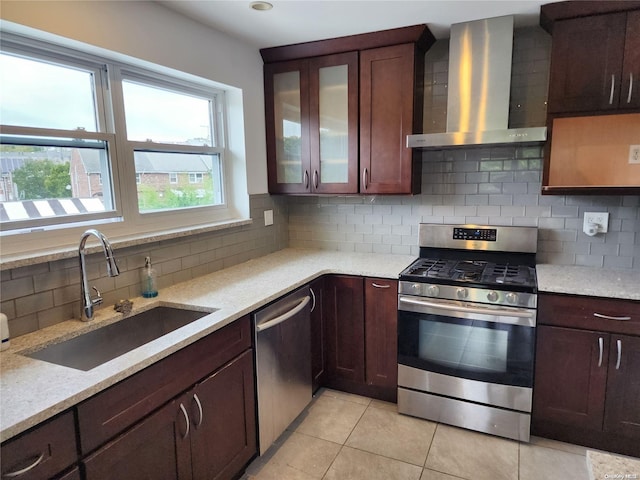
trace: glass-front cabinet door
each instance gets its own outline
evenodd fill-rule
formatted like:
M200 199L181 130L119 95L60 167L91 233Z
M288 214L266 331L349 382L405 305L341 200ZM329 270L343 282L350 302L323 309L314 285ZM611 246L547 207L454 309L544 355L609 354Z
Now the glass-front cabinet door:
M308 62L304 60L271 64L265 64L265 102L269 191L273 193L310 193L311 182L309 176L310 163L309 146L309 101Z
M356 51L348 53L287 62L265 64L265 96L269 193L358 193L358 55Z
M358 52L350 53L320 57L310 61L310 116L311 177L313 190L319 193L358 193Z

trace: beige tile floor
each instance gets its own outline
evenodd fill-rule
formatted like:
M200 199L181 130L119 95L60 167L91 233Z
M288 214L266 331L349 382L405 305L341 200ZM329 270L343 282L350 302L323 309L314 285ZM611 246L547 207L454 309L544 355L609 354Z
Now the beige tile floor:
M527 444L470 431L398 414L396 405L363 397L326 389L318 392L311 404L265 454L250 464L241 480L439 480L544 480L548 479L585 480L589 478L585 459L586 448L535 437Z

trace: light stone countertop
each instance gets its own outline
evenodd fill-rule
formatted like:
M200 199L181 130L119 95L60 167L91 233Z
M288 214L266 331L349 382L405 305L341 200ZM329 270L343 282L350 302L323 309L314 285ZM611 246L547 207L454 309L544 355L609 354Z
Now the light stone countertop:
M640 271L636 269L612 269L578 266L539 264L536 268L539 292L549 292L636 300L640 300Z
M356 253L297 249L286 249L281 251L161 290L159 296L153 299L134 298L134 313L159 305L182 305L204 310L215 308L220 309L179 329L86 372L29 358L16 353L38 350L45 345L66 339L121 319L111 308L101 308L91 322L66 321L39 331L12 339L10 349L0 353L0 441L4 441L84 400L220 328L322 275L329 273L389 278L394 278L416 258L412 256Z
M610 454L605 452L597 451L587 450L586 457L590 480L621 479L625 479L629 480L636 479L640 479L640 459L629 457Z

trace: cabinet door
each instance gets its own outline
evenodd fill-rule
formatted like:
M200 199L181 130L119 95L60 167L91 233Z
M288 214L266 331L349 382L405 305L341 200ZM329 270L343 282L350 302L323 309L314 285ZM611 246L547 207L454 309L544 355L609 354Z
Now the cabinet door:
M351 52L342 54L319 57L309 60L310 142L311 167L310 174L313 193L358 193L358 52Z
M325 324L323 298L324 300L324 278L320 278L311 283L310 290L313 300L310 316L311 322L311 353L312 375L312 391L314 392L325 383L326 371L325 340Z
M366 355L366 384L396 389L397 385L397 281L391 280L366 278L365 283L365 323Z
M223 368L197 385L190 397L190 416L192 423L191 435L193 474L194 480L215 479L230 479L235 477L256 453L256 435L254 387L252 350L248 350Z
M179 399L171 402L87 458L84 462L86 480L105 480L129 478L163 480L191 479L191 463L189 439L191 429L187 410L186 395Z
M414 43L367 50L360 53L360 193L418 193L421 180L419 154L406 146L406 136L413 133L419 133L422 127L422 97L415 87L424 71L420 66L423 55L416 55Z
M622 83L620 95L620 108L640 108L640 10L627 13L626 37L625 41L624 60L622 75Z
M612 110L618 108L618 100L620 96L626 21L626 13L620 13L556 21L553 32L548 108L548 113Z
M364 384L364 328L363 281L361 277L339 276L330 276L325 279L325 296L327 371L327 383L331 386L338 386L341 380Z
M563 424L595 430L602 430L609 349L609 334L541 325L537 327L537 341L533 409L533 420L547 420Z
M264 70L267 149L268 182L270 193L309 193L311 185L310 169L309 130L309 91L308 62L303 60L264 65Z
M611 335L611 339L608 374L604 429L608 432L627 437L640 438L640 337L636 337L621 335Z

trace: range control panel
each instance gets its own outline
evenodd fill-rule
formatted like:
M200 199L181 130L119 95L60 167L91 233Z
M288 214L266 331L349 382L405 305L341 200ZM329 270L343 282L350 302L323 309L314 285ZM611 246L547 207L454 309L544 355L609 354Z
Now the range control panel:
M453 230L453 240L464 240L487 241L491 241L495 242L497 237L497 229L493 229L491 228L487 229L465 228L455 227Z

